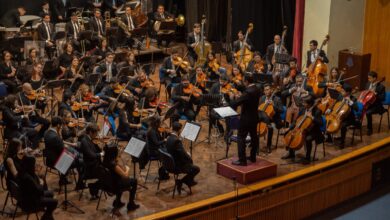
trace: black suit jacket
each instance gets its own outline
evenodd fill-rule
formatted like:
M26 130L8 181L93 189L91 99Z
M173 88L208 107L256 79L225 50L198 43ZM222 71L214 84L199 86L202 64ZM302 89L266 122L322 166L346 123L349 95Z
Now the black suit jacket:
M237 99L230 102L230 106L234 109L240 105L242 105L241 109L240 124L240 128L244 127L248 127L255 126L258 122L258 116L257 111L258 113L259 100L261 93L261 89L254 84L250 86L246 87L246 89L241 96Z
M58 16L62 16L64 20L65 18L65 14L66 14L68 9L71 5L70 4L70 0L66 0L66 4L64 6L63 0L53 0L53 7L52 7L54 15L57 19ZM68 17L71 15L67 15Z
M129 26L129 21L128 23L127 15L125 14L121 16L121 20L127 25L125 26ZM138 27L138 23L137 25L136 20L134 16L131 16L132 21L135 29L136 28Z
M42 22L37 28L38 35L38 39L41 41L45 41L48 40L48 37L45 25ZM50 38L52 41L54 36L53 36L55 32L53 31L55 31L54 26L52 23L49 23L49 28Z
M19 27L23 24L22 23L20 19L20 15L17 9L12 9L5 12L5 13L2 17L0 21L0 24L5 27Z
M81 138L80 143L80 152L81 154L82 152L85 163L86 166L89 170L97 168L100 165L101 161L101 157L100 152L101 154L101 148L100 150L99 146L92 142L92 141L88 135L85 135Z
M167 19L168 17L172 17L173 16L169 13L165 11L164 12L164 19L162 17L160 13L156 12L154 12L153 17L155 21L160 21Z
M240 50L241 49L240 44L240 40L237 40L233 42L233 51L236 52ZM246 42L249 46L249 48L247 49L251 50L253 49L253 45L250 39L248 37L246 41Z
M45 149L46 153L46 162L48 166L53 167L61 154L64 148L64 144L62 139L54 130L50 129L48 130L47 130L44 136Z
M97 23L98 18L95 17L91 18L91 19L89 23L90 25L90 30L94 31L93 32L98 34L99 32L98 21ZM105 24L102 18L98 19L100 20L103 32L103 33L100 34L103 36L105 35Z
M65 30L67 34L68 38L74 38L75 28L74 29L72 21L68 21L70 22L67 22L65 26ZM80 25L76 22L77 23L78 33L80 33ZM77 38L79 37L78 35Z
M185 150L182 142L176 135L172 134L167 138L167 142L166 147L168 152L173 158L175 162L176 168L181 169L186 169L184 168L190 166L194 163L193 162L191 158Z
M323 61L324 63L328 63L329 61L324 51L322 49L319 54L321 58L322 57L323 57ZM309 67L311 63L311 51L309 51L311 50L307 51L307 56L306 67Z
M100 74L104 74L108 69L107 63L105 62L97 68L96 72ZM115 77L118 73L117 68L117 64L115 63L110 64L112 65L111 69L112 77ZM103 79L103 81L106 81L106 76L104 76Z
M189 56L193 57L196 61L197 58L197 55L194 50L191 46L194 42L195 44L195 36L194 32L190 32L189 34L188 32L187 39L187 45ZM200 39L200 33L199 35L199 41Z
M8 107L3 107L2 111L3 115L3 121L6 125L4 131L4 136L7 138L12 138L14 133L20 129L21 123L22 118L14 113L13 110Z

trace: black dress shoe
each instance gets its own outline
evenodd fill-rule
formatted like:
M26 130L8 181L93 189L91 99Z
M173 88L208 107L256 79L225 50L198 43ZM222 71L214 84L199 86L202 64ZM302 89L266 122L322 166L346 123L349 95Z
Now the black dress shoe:
M256 161L256 157L247 157L246 159L252 162L253 163L257 162Z
M281 158L282 159L291 159L295 158L295 155L293 154L288 153Z
M233 161L232 163L233 165L242 166L247 166L246 160L245 162L243 162L239 160L236 161Z
M132 211L137 209L141 206L137 204L136 205L133 201L132 203L128 203L127 208L128 211Z
M301 158L299 161L299 163L302 163L304 165L310 164L310 159L305 158Z
M177 190L179 194L180 195L181 195L182 185L183 182L181 180L177 180L176 184Z

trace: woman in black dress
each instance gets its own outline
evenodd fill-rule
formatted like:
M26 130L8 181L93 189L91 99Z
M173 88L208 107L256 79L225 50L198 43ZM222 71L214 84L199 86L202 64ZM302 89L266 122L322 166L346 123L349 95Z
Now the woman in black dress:
M0 81L7 85L7 89L8 93L16 93L18 84L16 78L17 70L15 65L13 61L12 60L12 55L9 51L4 51L2 55L3 55L2 60L0 64Z

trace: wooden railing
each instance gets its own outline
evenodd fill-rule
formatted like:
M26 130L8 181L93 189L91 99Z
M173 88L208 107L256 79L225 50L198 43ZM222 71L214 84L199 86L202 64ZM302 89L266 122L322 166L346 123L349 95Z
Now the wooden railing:
M390 137L338 157L285 175L260 182L238 190L238 209L236 206L236 192L231 192L193 203L140 218L138 219L194 219L198 220L227 219L234 219L238 213L240 219L297 219L306 217L361 194L370 190L371 186L371 178L372 164L376 162L390 157Z

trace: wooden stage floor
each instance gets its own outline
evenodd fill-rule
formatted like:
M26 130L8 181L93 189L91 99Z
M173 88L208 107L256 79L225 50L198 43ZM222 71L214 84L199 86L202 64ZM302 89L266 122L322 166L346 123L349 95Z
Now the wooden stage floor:
M208 135L208 121L205 114L205 110L202 110L199 119L202 126L201 132L197 142L193 148L193 157L194 163L200 167L200 172L196 179L198 184L192 188L193 195L188 195L184 192L172 199L173 177L167 182L163 182L160 187L160 191L156 196L157 181L153 182L157 174L157 163L152 163L146 189L139 188L137 192L136 202L142 206L135 211L127 213L126 207L120 210L121 215L114 218L123 219L132 219L161 211L170 209L232 191L234 186L232 181L216 174L216 161L220 159L224 158L226 148L222 138L217 139L218 145L215 144L214 138L211 144L201 141L206 139ZM68 199L73 202L80 208L86 212L86 214L79 214L72 209L65 211L59 208L55 210L55 219L67 219L71 220L86 219L108 219L111 215L112 203L115 197L102 198L98 212L96 208L97 201L89 201L89 190L85 190L83 198L79 201L79 193L73 190L75 186L74 183L67 188L72 190L68 194ZM367 130L363 127L363 139L362 143L357 135L355 138L355 142L354 146L350 146L352 131L347 132L346 147L341 150L331 144L326 144L326 157L323 156L322 144L318 146L317 156L320 159L314 163L317 164L362 147L389 136L390 132L387 126L387 116L384 116L382 123L381 133L377 133L379 121L379 116L374 116L374 129L375 133L369 137L365 135ZM271 154L267 155L261 154L263 158L278 164L277 173L278 177L313 165L287 164L286 161L279 159L286 153L283 143L282 135L279 139L278 148L273 150ZM51 190L58 191L58 176L49 173L48 178L48 185ZM229 156L233 156L237 154L237 145L233 142L229 152ZM140 176L137 170L138 181L143 184L147 169L143 169ZM6 193L3 189L0 189L0 207L3 207ZM60 203L64 200L64 194L55 194ZM14 208L9 201L5 211L10 211ZM122 197L123 202L127 201L128 197L128 193L124 193ZM260 147L265 147L265 140L261 138ZM18 215L17 219L25 219L26 216ZM302 148L298 153L303 156L304 152ZM157 80L157 74L154 74L153 79ZM246 187L250 186L239 185L239 188ZM274 144L276 140L276 133L273 139ZM124 159L130 159L125 154ZM39 164L43 160L39 157ZM189 144L185 143L188 150ZM6 219L3 215L0 219ZM130 161L128 165L132 168ZM29 218L35 218L33 215Z

